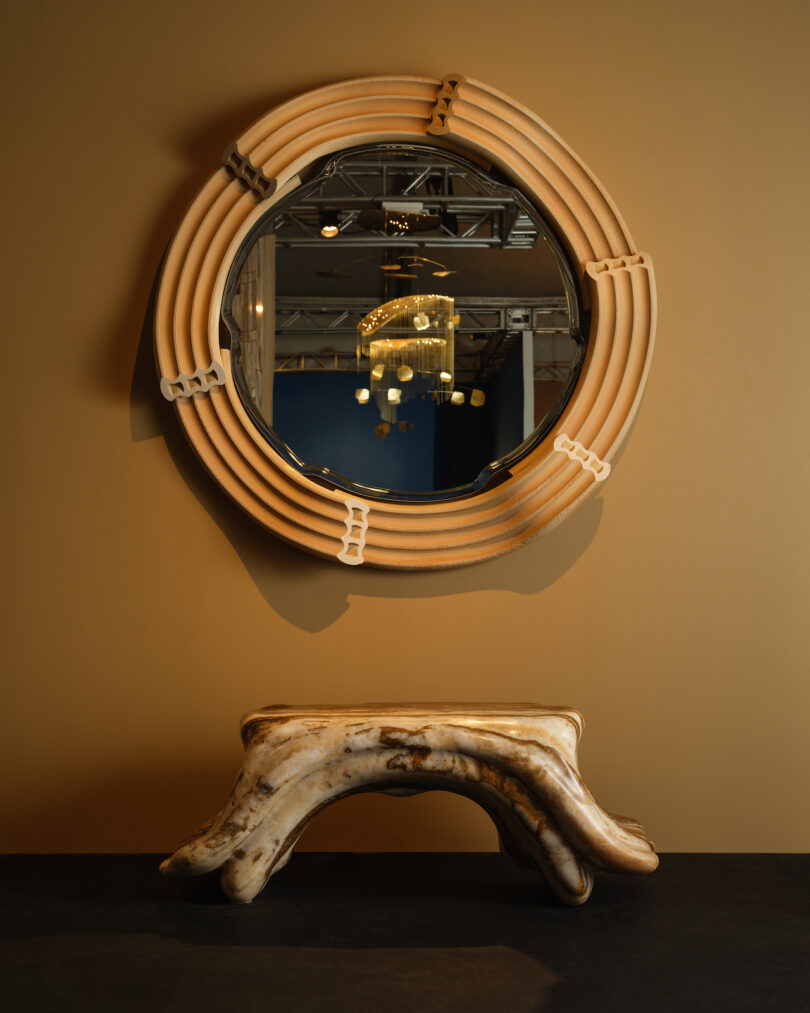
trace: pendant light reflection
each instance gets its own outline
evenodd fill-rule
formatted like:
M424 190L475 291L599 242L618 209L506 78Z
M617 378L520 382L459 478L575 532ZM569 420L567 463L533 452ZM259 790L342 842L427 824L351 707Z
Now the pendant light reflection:
M368 356L370 363L369 388L385 421L396 422L396 408L405 400L428 393L438 404L448 400L452 392L454 353L454 302L451 297L432 294L408 296L392 300L377 307L364 317L357 326L357 357ZM395 387L392 382L394 378L407 386Z
M412 204L413 210L408 210L404 207L389 206L361 211L357 218L357 222L362 228L375 230L388 235L399 235L433 231L441 227L441 218L438 214L427 213L421 210L421 204Z
M461 319L454 312L453 297L434 294L427 295L415 294L391 300L377 307L365 316L357 326L357 358L369 358L369 388L359 388L354 394L359 404L366 404L373 398L385 423L397 423L397 407L412 398L429 396L435 404L465 405L468 396L464 391L454 388L454 332ZM437 261L414 254L405 254L392 261L378 265L387 276L399 278L417 278L416 270L432 266L434 276L444 278L458 272ZM469 404L473 407L483 407L487 395L475 387L469 394Z

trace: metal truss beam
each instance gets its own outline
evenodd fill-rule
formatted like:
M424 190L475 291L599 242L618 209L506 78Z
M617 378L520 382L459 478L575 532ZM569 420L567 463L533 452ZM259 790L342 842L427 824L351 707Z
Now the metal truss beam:
M368 370L368 359L364 357L358 360L355 354L332 352L318 353L276 354L275 372L288 374L325 372L334 373L361 373ZM455 377L457 382L483 384L497 372L491 359L487 364L490 368L485 376L481 365L482 353L462 353L456 355ZM566 379L571 362L559 361L537 361L533 362L534 380L543 382L560 381ZM500 358L499 366L503 363L505 355Z
M537 335L569 335L567 303L564 297L507 298L506 297L457 297L454 307L461 318L456 330L467 336L486 340L481 351L456 352L456 377L459 382L486 384L503 364L520 336L528 330ZM285 297L276 300L276 340L289 346L297 338L337 338L340 344L345 344L348 335L354 341L358 322L379 303L375 298L336 297L328 299L317 297ZM358 360L355 347L339 350L318 351L277 347L274 370L281 373L319 372L357 372L367 366L367 359ZM535 359L534 378L539 381L557 381L566 378L571 362L555 359Z
M570 334L566 297L534 297L460 296L455 298L455 309L460 318L456 330L471 335L489 335L498 332L531 330L536 334ZM293 335L322 336L355 335L357 326L364 316L379 305L378 297L279 297L275 301L276 331L278 337Z
M340 233L327 241L333 246L362 246L407 245L412 247L447 246L517 248L530 249L537 245L539 234L533 221L501 186L460 167L452 166L441 159L419 158L414 160L376 161L358 159L342 162L324 184L320 193L308 196L300 203L283 210L274 221L277 246L302 247L324 244L320 231L320 214L326 208L340 213ZM388 202L402 205L412 202L428 213L441 215L442 224L438 235L399 233L391 235L380 229L359 228L356 220L363 210L380 209Z

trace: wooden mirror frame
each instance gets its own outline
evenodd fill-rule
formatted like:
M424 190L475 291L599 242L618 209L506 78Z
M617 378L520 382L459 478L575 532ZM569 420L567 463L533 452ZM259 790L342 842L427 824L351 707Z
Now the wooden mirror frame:
M650 366L656 314L655 282L650 256L638 252L615 205L585 165L538 117L494 89L457 74L442 79L380 76L350 80L307 92L269 111L226 150L223 164L199 192L175 235L164 265L156 305L155 346L162 393L174 404L185 434L210 473L241 507L274 534L307 551L352 565L363 564L394 569L437 569L478 562L512 550L561 521L603 482L638 410ZM351 146L387 142L438 145L497 166L547 218L566 250L592 314L588 350L576 388L548 437L514 465L499 483L463 499L424 503L360 499L301 474L275 451L250 420L233 382L229 350L220 348L220 310L226 278L237 251L254 223L299 182L297 175L316 160Z

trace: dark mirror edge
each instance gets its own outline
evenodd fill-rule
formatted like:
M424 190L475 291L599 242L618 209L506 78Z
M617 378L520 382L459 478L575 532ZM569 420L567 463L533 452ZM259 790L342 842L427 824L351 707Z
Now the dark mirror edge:
M590 317L563 245L553 226L525 196L500 170L493 166L488 171L489 182L516 202L537 227L539 233L549 244L562 277L570 321L570 336L577 346L576 360L571 364L563 389L555 403L529 437L506 455L484 467L473 482L454 488L421 492L380 489L353 481L324 466L308 465L299 459L295 453L264 420L250 396L241 366L241 332L229 309L242 268L257 237L265 229L268 216L281 214L286 207L306 197L327 181L345 159L378 151L409 150L433 154L481 175L485 174L481 166L449 149L421 144L383 142L378 144L350 147L314 163L313 175L260 217L244 238L229 270L224 288L220 312L220 347L230 351L232 376L241 401L255 427L274 450L303 475L330 488L338 488L362 498L389 502L420 503L444 502L473 496L508 477L508 470L540 445L553 428L574 392L587 351Z

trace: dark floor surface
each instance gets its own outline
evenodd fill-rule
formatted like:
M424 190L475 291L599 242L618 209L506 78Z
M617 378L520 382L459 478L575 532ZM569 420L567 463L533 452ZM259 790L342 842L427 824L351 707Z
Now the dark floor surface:
M273 1011L390 1013L446 1011L524 1013L542 1011L686 1013L755 1011L810 1012L810 855L663 855L660 869L649 878L599 875L591 899L580 909L560 906L539 877L494 854L296 855L251 906L234 906L223 898L216 877L178 881L158 875L158 856L0 856L0 1009L10 1012L41 1010L122 1013L146 1011Z

